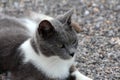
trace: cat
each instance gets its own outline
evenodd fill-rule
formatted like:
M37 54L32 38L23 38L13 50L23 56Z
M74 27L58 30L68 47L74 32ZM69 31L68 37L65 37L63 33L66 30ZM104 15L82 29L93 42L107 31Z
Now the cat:
M20 19L12 17L4 17L0 19L0 71L7 72L5 71L10 71L11 73L11 80L93 80L83 75L77 70L72 66L74 65L75 53L78 43L76 32L71 25L71 17L73 13L73 9L60 16L56 18L48 17L47 16L42 18L37 22L24 18L26 19ZM73 69L72 71L70 70Z

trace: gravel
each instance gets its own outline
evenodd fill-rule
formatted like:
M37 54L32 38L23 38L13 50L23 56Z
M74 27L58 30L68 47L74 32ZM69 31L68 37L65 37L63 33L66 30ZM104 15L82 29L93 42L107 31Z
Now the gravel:
M67 11L72 8L76 8L75 9L73 17L73 20L79 23L81 27L82 31L83 32L78 33L79 42L79 46L78 48L76 61L78 62L77 67L79 67L80 72L94 79L95 80L120 80L120 0L22 0L18 2L18 0L10 0L12 1L7 0L0 0L0 12L10 15L19 16L21 16L27 9L36 11L37 12L52 16L54 17ZM11 2L14 1L16 2Z

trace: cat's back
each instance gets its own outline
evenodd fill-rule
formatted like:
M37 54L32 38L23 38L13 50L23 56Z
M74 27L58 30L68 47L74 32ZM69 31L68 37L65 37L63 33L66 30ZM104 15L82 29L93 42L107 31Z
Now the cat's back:
M0 20L0 70L3 69L1 70L6 70L8 66L9 68L13 67L14 64L15 66L15 62L12 66L12 62L16 61L15 60L15 58L18 58L18 54L17 56L15 55L17 51L17 50L22 43L30 37L28 34L29 33L26 27L19 22L20 21L16 19L11 17L1 17ZM11 67L10 65L11 63Z
M23 25L19 22L20 21L16 19L11 17L3 17L1 18L0 19L0 56L4 56L12 53L12 50L16 50L14 49L16 48L23 42L28 38L29 38L28 32L26 28L25 29L24 25Z

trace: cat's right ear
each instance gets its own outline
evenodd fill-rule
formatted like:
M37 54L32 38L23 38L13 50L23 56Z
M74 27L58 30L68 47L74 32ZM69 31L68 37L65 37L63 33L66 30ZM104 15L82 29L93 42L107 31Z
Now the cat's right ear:
M45 39L49 38L50 37L54 34L55 30L53 26L50 21L46 20L42 20L44 21L41 21L39 25L38 30L39 35L43 37Z
M56 19L60 21L61 23L70 25L71 23L71 18L74 11L74 9L70 9L72 10L67 11L65 14L57 16Z

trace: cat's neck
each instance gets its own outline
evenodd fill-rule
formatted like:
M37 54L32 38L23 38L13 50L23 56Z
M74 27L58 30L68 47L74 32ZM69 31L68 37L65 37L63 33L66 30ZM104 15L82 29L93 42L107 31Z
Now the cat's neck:
M69 76L69 69L74 62L74 58L68 60L64 60L60 58L57 56L48 57L44 56L40 51L40 53L36 53L32 47L30 41L31 40L28 40L22 44L20 48L21 49L22 49L25 59L24 57L24 63L30 62L39 70L43 72L41 73L44 73L47 77L52 78L58 78L62 79L63 77L63 79Z

